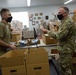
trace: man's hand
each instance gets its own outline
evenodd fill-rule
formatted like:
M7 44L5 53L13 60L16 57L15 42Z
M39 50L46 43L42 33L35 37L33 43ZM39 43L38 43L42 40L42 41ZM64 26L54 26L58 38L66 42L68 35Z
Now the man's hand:
M57 32L59 28L57 25L52 25L50 26L51 28L52 33L53 32Z
M49 31L46 29L42 29L42 31L47 33Z
M14 45L10 45L10 47L12 50L16 49L16 46Z
M57 32L59 28L59 27L56 23L52 22L49 22L49 26L51 31L53 32Z

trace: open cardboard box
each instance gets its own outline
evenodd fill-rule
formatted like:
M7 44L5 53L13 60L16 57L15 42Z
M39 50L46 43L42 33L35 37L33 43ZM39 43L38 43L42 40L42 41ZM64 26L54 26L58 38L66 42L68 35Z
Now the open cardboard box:
M48 52L42 47L38 48L30 48L30 49L25 51L25 54L26 64L30 64L43 63L48 63Z
M25 64L26 67L27 75L50 75L50 71L48 59L48 52L44 49L46 48L41 47L39 48L30 48L30 49L25 51L25 55L26 65Z
M43 41L46 45L49 44L57 44L57 40L51 37L47 34L42 34L42 37Z
M44 48L40 47L41 48L36 48L24 49L12 50L8 52L1 56L0 57L0 62L2 67L7 67L18 66L23 65L26 61L27 64L31 64L32 62L32 64L37 63L44 63L48 62L48 53Z
M49 66L48 57L48 53L44 48L40 47L41 48L37 48L23 49L13 50L12 52L12 50L6 53L0 57L0 62L2 67L2 71L3 75L11 75L9 74L14 75L21 75L19 74L24 75L31 75L29 74L34 75L40 75L38 74L43 75L47 75L45 74L50 75ZM28 74L25 74L26 73Z
M3 69L3 67L8 67L17 66L24 65L24 54L26 50L27 49L18 49L16 50L12 50L6 53L1 56L0 57L0 63Z

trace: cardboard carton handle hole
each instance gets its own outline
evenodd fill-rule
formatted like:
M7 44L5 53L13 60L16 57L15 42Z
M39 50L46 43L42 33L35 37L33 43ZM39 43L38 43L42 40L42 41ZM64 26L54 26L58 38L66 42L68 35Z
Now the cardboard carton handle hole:
M16 70L10 70L11 73L16 72L18 71Z
M35 67L34 70L43 69L40 67Z

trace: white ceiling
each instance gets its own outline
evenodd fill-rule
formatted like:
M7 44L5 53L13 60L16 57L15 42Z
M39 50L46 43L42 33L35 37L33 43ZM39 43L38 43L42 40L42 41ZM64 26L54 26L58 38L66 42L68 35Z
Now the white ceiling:
M27 7L27 0L0 0L0 8L4 8L5 7L9 8L20 7ZM60 4L63 5L65 0L31 0L31 6L38 6L51 5L56 5ZM70 3L76 3L76 0L74 0Z

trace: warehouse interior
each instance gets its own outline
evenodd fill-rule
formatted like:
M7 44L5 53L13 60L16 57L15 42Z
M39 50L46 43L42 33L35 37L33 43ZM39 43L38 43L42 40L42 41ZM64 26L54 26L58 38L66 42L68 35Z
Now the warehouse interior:
M59 61L58 63L60 52L59 54L59 50L57 48L59 42L58 39L56 39L48 35L48 33L44 32L39 28L42 26L46 29L50 31L52 30L51 26L56 25L59 27L59 26L61 23L60 19L59 21L57 17L59 7L64 6L69 8L69 17L73 19L74 24L76 25L76 0L0 0L0 11L1 11L1 9L5 8L9 9L12 17L12 20L10 24L11 26L11 36L12 36L10 40L10 45L15 45L16 47L16 49L15 50L11 50L11 48L7 48L7 51L7 52L1 55L0 58L0 75L62 75L60 74ZM72 75L76 75L76 49L73 55L71 60L73 67L72 71ZM0 22L2 22L2 19L1 12L0 13ZM2 47L6 48L0 44L1 45L0 47ZM1 34L0 33L0 38L1 38ZM0 39L2 41L4 40L2 39ZM56 32L58 31L57 29Z

